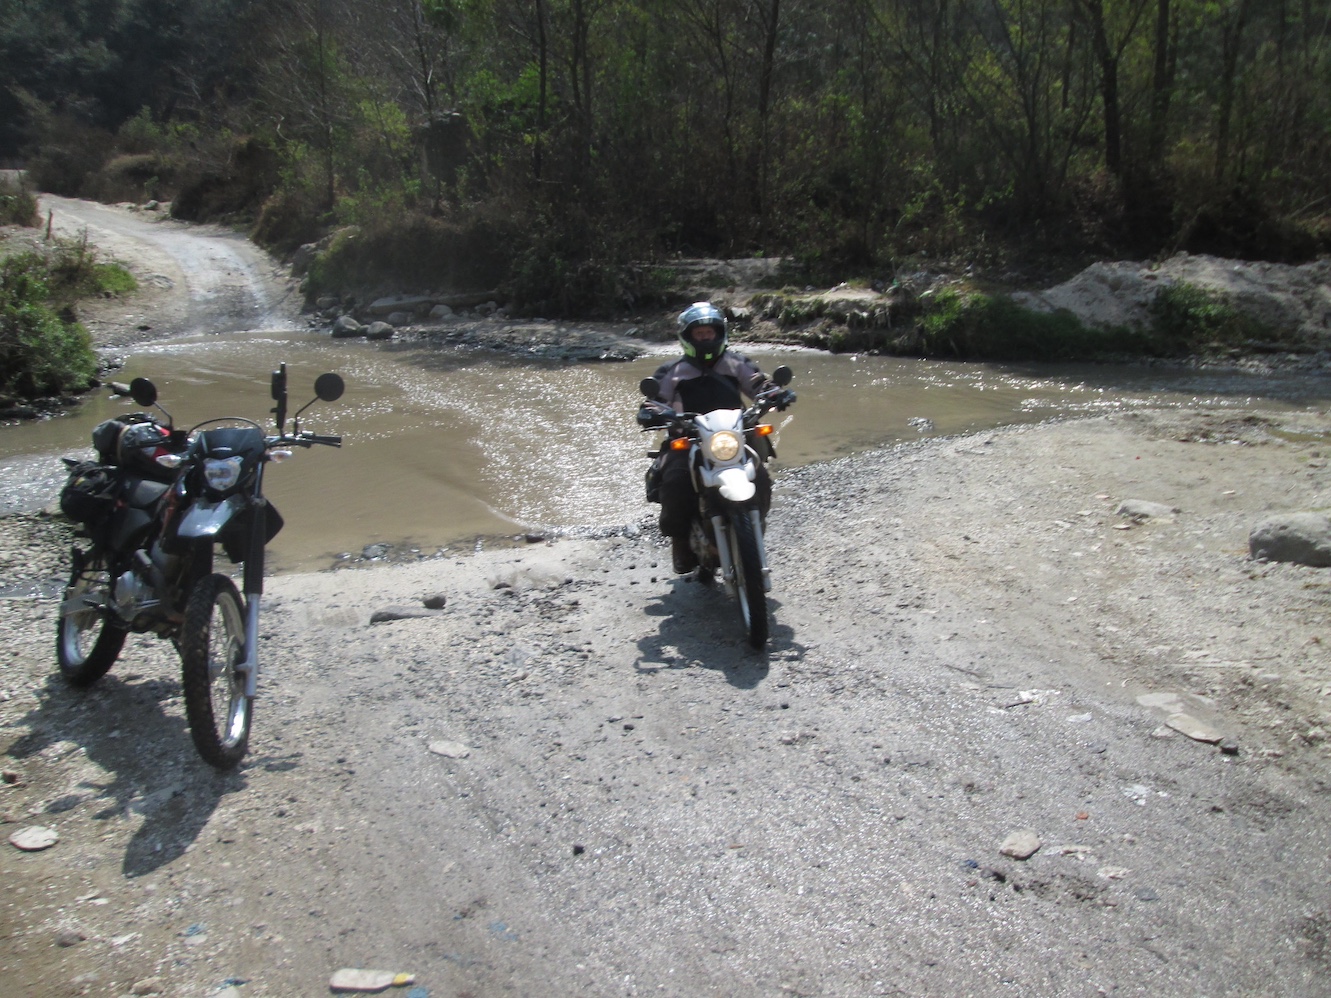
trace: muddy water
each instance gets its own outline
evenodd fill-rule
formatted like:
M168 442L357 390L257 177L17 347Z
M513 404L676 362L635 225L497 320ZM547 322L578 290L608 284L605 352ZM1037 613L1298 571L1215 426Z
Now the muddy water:
M312 396L313 379L325 369L341 372L348 385L342 401L314 405L302 419L302 428L344 435L344 448L299 450L292 461L269 469L266 489L288 523L271 548L274 571L319 568L377 542L429 552L469 538L563 528L604 528L635 522L643 515L642 476L653 435L638 432L633 422L639 380L653 371L662 356L621 364L543 366L475 351L330 340L326 335L245 333L182 339L140 347L116 380L151 377L178 426L225 414L267 420L269 371L288 362L293 411ZM788 413L772 415L779 426L779 469L923 435L950 434L1068 414L1162 405L1322 406L1331 402L1331 380L1306 377L1263 377L1104 367L1021 368L819 354L805 351L752 351L767 371L784 362L793 368L800 402ZM69 416L0 430L0 510L37 509L52 501L62 479L59 455L85 456L91 427L106 417L135 408L129 400L96 397Z

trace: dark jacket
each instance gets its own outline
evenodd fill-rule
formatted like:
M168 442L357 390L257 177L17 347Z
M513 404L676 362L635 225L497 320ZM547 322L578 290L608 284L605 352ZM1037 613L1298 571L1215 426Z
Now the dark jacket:
M683 357L662 365L653 376L660 386L658 400L676 411L704 413L719 409L744 408L744 396L751 400L760 392L773 386L756 363L741 354L727 349L711 368L696 366L690 359Z

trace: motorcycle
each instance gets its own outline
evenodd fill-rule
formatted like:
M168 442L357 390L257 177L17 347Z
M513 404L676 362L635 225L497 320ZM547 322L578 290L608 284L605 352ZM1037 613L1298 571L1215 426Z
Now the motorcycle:
M747 409L718 409L708 413L678 412L655 402L656 418L643 428L648 431L666 429L668 434L662 448L688 451L688 462L698 505L691 525L689 543L698 561L698 580L711 583L718 568L726 590L736 597L749 644L756 649L765 648L769 633L767 594L771 583L764 538L765 522L755 499L757 467L776 455L770 439L775 427L760 420L775 407L786 408L787 388L793 376L790 368L782 365L773 372L775 387L760 393ZM653 378L645 378L638 387L649 402L659 398L660 384ZM648 451L648 457L658 458L662 451Z
M277 433L266 436L263 425L241 416L208 419L187 430L175 429L171 414L157 402L157 388L145 377L131 381L130 392L137 405L163 413L166 423L146 412L102 422L92 433L99 462L65 460L71 475L61 495L61 507L80 527L77 534L84 543L71 549L72 570L59 610L56 653L61 674L74 687L90 687L113 666L129 633L150 633L173 641L181 657L183 698L192 739L202 759L218 769L231 769L247 754L258 674L259 616L266 546L280 530L284 521L263 493L264 465L290 459L294 447L341 446L341 439L300 430L300 415L316 401L333 402L344 393L344 380L334 372L320 375L313 385L316 397L296 412L287 434L287 371L284 363L270 378ZM217 545L232 563L243 564L243 599L231 577L213 569Z

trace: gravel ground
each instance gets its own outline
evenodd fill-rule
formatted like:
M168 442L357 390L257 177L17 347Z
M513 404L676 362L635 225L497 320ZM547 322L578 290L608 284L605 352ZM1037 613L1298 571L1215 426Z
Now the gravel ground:
M1249 561L1246 531L1267 511L1325 505L1324 414L1197 412L1123 415L935 439L779 475L770 541L775 569L773 642L766 656L747 651L725 595L668 573L668 554L644 520L618 536L504 547L409 565L276 577L266 595L263 677L251 755L238 773L217 776L194 757L183 722L177 664L169 644L132 638L115 670L91 692L71 692L52 676L53 585L65 539L59 522L31 516L0 519L7 647L0 683L3 831L54 826L61 842L43 853L4 848L0 957L23 994L321 994L338 966L410 971L430 995L1317 994L1331 987L1327 882L1326 571ZM1177 734L1163 722L1179 711L1215 726L1231 752ZM1178 513L1140 522L1115 512L1128 498L1164 503ZM1042 844L1026 861L999 851L1009 833L1027 830ZM371 614L397 606L405 618L371 624Z

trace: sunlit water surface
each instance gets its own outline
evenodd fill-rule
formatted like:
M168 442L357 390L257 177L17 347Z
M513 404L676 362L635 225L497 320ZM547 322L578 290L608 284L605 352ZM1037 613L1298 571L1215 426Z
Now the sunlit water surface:
M286 527L269 548L274 571L315 569L378 542L429 552L467 539L557 529L610 528L638 521L646 511L641 480L655 435L641 433L634 424L639 380L652 373L665 354L627 363L549 365L467 349L329 339L327 335L284 332L214 335L163 342L138 348L115 380L150 377L179 427L223 414L269 420L269 372L284 361L288 363L292 412L313 396L313 380L322 371L338 371L347 381L347 393L335 404L315 403L302 418L302 428L344 436L342 449L312 448L267 471L267 493L284 515ZM953 434L1067 415L1161 406L1319 407L1331 400L1331 380L1304 375L1268 376L1111 366L1012 367L775 350L749 351L769 371L782 362L794 369L799 402L785 414L774 413L780 469L925 435ZM99 394L67 416L0 429L0 511L34 510L52 503L64 478L59 456L89 456L89 430L106 417L138 408L130 401Z

